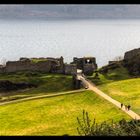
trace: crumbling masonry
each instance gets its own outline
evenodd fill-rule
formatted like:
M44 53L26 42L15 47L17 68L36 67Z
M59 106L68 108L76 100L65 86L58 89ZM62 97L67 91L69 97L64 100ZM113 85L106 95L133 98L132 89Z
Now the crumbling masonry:
M72 75L77 73L77 69L81 69L85 75L91 75L97 68L97 66L96 61L94 57L88 57L78 58L74 57L72 62L69 64L64 63L64 60L62 56L59 58L53 58L49 57L45 58L21 58L17 61L8 61L5 66L1 65L0 66L0 73L8 73L22 71L34 71L50 73L56 73L67 74ZM34 60L36 61L33 61Z

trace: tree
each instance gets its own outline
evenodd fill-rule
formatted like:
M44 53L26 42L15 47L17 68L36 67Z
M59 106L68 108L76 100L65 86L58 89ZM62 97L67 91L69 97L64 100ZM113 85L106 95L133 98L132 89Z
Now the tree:
M2 58L1 63L4 67L5 66L7 61L6 60L5 58Z
M117 61L122 61L123 59L123 57L121 56L117 56L112 60Z

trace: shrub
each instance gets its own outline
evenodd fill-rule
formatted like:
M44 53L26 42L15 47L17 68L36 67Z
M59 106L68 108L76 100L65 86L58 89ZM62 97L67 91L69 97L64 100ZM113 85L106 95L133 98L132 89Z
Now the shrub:
M82 119L79 119L77 116L77 119L79 127L78 126L77 130L79 134L79 135L88 136L140 136L140 120L132 120L128 122L124 119L120 120L119 122L115 123L114 122L112 119L111 122L103 121L105 122L99 123L101 124L96 123L96 120L91 121L89 117L88 112L85 112L83 109L83 114Z

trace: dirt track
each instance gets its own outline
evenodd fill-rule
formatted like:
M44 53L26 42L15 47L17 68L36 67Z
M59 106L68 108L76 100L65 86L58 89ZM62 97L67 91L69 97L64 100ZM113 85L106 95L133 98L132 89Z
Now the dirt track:
M44 98L58 96L62 95L73 94L79 92L79 93L83 91L85 91L85 89L79 89L81 90L76 90L64 92L54 93L55 94L43 95L38 96L23 98L25 99L20 99L12 101L11 101L0 103L0 106L8 104L20 102L30 100Z

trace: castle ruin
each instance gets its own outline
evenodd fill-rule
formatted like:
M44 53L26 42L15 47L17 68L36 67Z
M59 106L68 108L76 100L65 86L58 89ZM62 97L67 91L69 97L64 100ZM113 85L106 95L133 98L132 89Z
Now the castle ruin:
M72 75L77 73L77 69L81 69L82 70L84 74L91 75L97 68L97 66L96 61L94 57L88 57L78 58L74 57L73 60L73 62L69 64L64 63L64 60L62 56L59 58L54 58L50 57L44 58L21 58L17 61L8 61L5 66L1 65L0 66L0 73L8 73L22 71L34 71L50 73L56 73Z
M96 60L95 57L86 57L80 58L74 57L73 60L74 61L70 64L76 64L77 69L83 70L81 71L86 75L92 75L93 73L97 68Z

